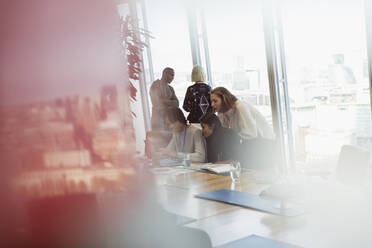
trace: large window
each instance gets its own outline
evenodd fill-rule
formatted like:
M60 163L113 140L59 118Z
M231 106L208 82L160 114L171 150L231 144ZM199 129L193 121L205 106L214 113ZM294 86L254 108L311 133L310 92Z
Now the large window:
M181 105L182 105L187 88L191 83L192 58L191 57L190 42L187 15L185 3L182 1L176 1L158 0L156 1L146 0L145 3L149 26L148 25L149 30L154 38L151 41L151 49L154 74L155 79L160 79L162 71L165 67L172 67L175 71L175 77L171 85L174 89ZM148 82L148 90L152 82Z
M296 159L313 168L316 164L327 170L333 165L343 144L353 144L368 147L372 146L372 130L370 110L369 92L363 4L363 0L347 1L297 1L288 0L283 2L282 7L283 35L284 39L290 104L293 121L293 129L295 137Z
M208 35L208 42L210 57L210 61L212 73L213 87L222 86L227 88L240 99L255 105L271 124L271 114L268 79L267 74L263 28L261 5L259 1L251 1L235 0L230 2L224 1L205 0L203 6L205 14L206 28Z

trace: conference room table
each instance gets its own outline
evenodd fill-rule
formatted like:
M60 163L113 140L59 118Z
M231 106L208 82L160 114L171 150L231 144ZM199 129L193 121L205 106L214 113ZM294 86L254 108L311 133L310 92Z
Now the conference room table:
M368 187L356 187L335 182L332 178L326 180L315 176L297 175L283 179L278 183L273 176L264 172L243 169L239 182L233 182L229 176L207 173L180 166L174 167L160 167L151 169L155 179L157 200L167 211L182 216L190 218L183 226L204 230L210 236L213 246L219 246L248 236L253 234L279 241L285 242L302 247L372 247L372 209L371 192ZM294 217L287 217L211 200L196 198L197 194L223 189L227 189L259 195L264 190L270 192L276 185L284 185L288 188L293 189L297 192L297 197L292 197L296 207L300 206L305 213Z

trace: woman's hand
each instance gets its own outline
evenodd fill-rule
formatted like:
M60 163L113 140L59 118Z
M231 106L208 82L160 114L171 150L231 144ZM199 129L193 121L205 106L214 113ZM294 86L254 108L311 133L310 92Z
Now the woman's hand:
M162 155L165 155L171 157L177 157L177 153L173 151L170 151L165 148L160 148L159 151Z

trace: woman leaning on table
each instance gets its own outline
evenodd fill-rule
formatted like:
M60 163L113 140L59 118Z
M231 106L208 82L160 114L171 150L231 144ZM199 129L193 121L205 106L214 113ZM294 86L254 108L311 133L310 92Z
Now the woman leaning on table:
M227 128L222 127L222 125L218 117L213 113L208 113L200 119L200 123L202 128L203 136L205 137L207 154L207 162L214 163L224 161L240 161L239 146L240 148L240 138L238 134L234 130Z
M217 112L223 127L233 129L239 134L241 141L241 148L240 153L244 154L244 159L243 163L245 167L258 168L262 168L267 166L271 166L272 161L267 157L273 157L272 150L275 146L274 142L275 136L272 129L262 114L251 104L238 100L230 91L223 87L218 87L213 89L210 96L213 109Z

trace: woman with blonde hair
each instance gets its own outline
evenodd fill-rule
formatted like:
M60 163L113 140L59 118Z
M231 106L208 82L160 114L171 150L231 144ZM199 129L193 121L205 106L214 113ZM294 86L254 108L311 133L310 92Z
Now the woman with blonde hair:
M209 112L212 112L210 101L210 97L211 87L205 83L205 75L203 69L199 66L195 66L192 71L191 77L194 84L188 87L185 97L183 105L183 109L187 112L189 112L187 119L190 123L199 123L202 116Z

